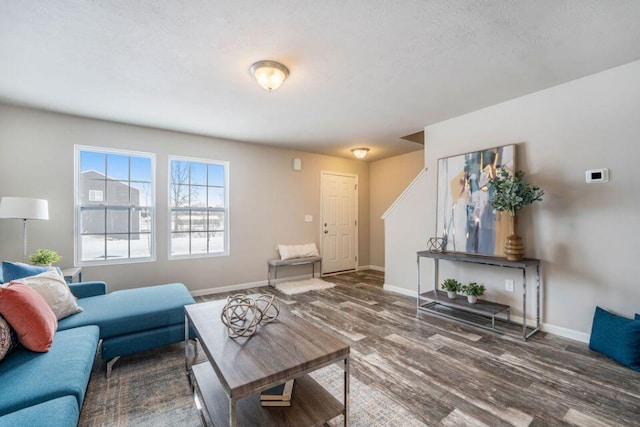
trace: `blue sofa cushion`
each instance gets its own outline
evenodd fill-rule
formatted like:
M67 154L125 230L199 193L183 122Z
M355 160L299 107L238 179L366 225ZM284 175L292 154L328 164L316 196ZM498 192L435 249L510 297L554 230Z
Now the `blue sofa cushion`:
M78 299L78 303L85 311L73 315L59 321L58 331L85 325L98 325L100 329L100 338L107 338L179 324L184 324L184 306L195 302L183 284L168 284L141 288L117 291L102 295Z
M50 350L46 353L40 353L32 352L22 348L14 350L0 365L0 416L54 399L68 395L73 396L77 404L81 408L95 357L99 338L99 330L97 326L86 326L56 333Z
M0 427L14 427L18 426L41 427L49 427L53 426L60 427L71 427L77 425L79 417L79 410L78 403L75 397L71 396L65 396L16 411L0 417Z
M596 307L593 322L589 348L593 350L601 353L635 370L640 371L640 321L636 314L636 320L630 319L615 315L599 307Z
M45 272L50 268L47 266L37 266L19 263L16 263L7 261L3 261L2 264L3 280L7 282L7 283L13 280L17 280L23 278L33 276Z

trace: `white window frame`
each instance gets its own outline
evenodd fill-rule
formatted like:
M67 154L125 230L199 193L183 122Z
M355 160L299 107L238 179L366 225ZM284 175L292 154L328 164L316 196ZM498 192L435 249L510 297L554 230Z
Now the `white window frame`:
M229 173L230 163L227 161L210 159L176 156L168 155L167 184L167 204L168 208L167 215L167 251L169 260L178 260L217 257L229 256L230 252L230 219L229 196L230 187L229 178ZM223 236L224 242L224 250L220 252L201 254L186 254L172 255L172 211L177 208L172 208L171 203L171 185L172 187L171 165L172 161L176 161L220 166L224 166L224 208L206 208L211 211L219 211L224 213L224 232Z
M79 145L74 145L74 266L112 265L151 262L156 261L156 211L155 207L156 199L156 154L152 153L110 148ZM103 259L94 261L81 260L81 241L82 235L80 231L81 217L80 188L80 152L87 151L98 153L121 155L151 158L151 194L152 200L151 205L145 208L150 209L152 217L150 239L151 237L151 253L150 257L136 258Z

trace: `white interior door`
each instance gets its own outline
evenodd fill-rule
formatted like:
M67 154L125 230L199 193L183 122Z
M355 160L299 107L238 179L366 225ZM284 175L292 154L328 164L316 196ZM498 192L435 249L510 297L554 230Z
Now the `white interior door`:
M321 172L321 221L323 268L323 274L356 269L357 265L357 176L328 172Z

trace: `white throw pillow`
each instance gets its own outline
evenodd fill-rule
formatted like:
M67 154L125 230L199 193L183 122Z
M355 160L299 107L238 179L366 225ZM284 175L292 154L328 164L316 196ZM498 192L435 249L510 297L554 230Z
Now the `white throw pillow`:
M77 305L76 300L63 277L57 272L55 268L51 268L47 271L34 276L15 280L11 283L22 283L30 287L43 297L54 313L59 320L73 314L83 311L82 308Z
M319 252L314 242L309 244L295 245L278 245L278 250L280 254L282 260L297 258L319 256Z

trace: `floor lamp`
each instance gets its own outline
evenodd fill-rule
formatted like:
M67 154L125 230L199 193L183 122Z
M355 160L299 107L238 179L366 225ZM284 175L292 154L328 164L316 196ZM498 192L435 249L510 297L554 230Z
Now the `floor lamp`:
M23 260L25 263L27 259L27 220L49 220L48 207L48 201L41 199L18 197L3 197L0 201L0 218L19 219L23 219L23 243L24 247Z

